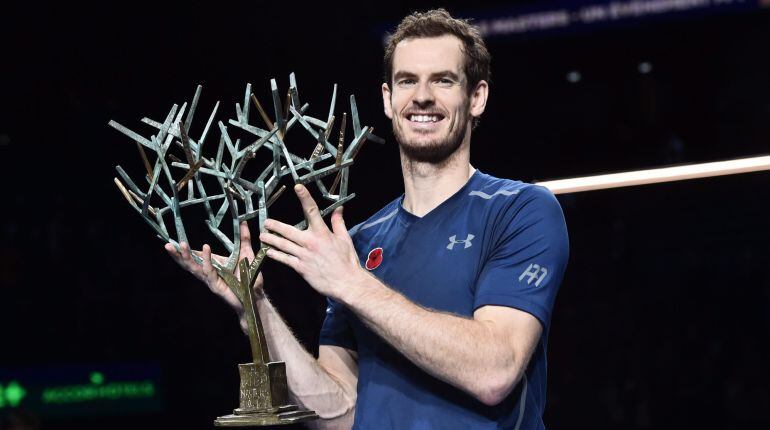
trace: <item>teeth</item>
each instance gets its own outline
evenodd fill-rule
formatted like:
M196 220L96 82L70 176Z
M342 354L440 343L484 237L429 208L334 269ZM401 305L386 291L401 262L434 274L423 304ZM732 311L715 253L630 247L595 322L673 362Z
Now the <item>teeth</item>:
M410 121L417 122L423 122L421 123L430 122L437 122L440 118L436 115L414 115L414 114L409 117Z

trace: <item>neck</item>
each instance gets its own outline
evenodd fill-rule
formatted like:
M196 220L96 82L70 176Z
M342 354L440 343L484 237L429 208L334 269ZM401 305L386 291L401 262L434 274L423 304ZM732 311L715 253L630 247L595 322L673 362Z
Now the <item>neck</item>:
M401 151L401 162L404 181L405 195L403 202L404 209L418 217L422 217L446 200L464 186L475 170L469 163L469 138L448 159L438 164L420 162L409 159Z

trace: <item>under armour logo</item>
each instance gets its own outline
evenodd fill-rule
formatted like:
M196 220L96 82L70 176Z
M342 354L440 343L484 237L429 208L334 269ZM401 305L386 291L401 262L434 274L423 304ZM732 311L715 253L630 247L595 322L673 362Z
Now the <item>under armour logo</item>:
M466 239L462 240L456 240L457 235L452 235L449 239L449 243L446 248L449 250L453 250L455 244L462 243L464 244L464 248L462 249L466 249L472 246L471 240L475 237L473 234L468 234Z
M538 287L547 275L548 271L545 267L541 267L541 266L537 264L531 263L526 270L522 273L518 279L520 282L526 277L528 277L527 282L528 285L535 281L535 286Z

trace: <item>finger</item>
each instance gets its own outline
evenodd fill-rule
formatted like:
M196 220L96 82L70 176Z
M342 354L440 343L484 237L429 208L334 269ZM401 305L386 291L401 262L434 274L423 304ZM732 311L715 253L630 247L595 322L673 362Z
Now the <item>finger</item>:
M187 263L192 263L192 254L189 245L185 242L181 242L180 245L180 254L182 259Z
M298 257L302 255L303 251L303 248L291 241L277 235L269 233L261 233L259 237L262 242L285 253Z
M186 267L186 264L180 253L174 245L170 243L165 243L164 248L172 259L178 264L184 268Z
M220 264L220 266L225 266L227 263L229 258L215 254L212 254L212 260Z
M320 211L316 203L313 199L310 193L305 186L297 183L294 188L302 206L305 217L308 222L309 229L317 229L325 226L324 222L320 214Z
M176 260L179 256L178 252L176 248L172 243L169 242L164 245L164 248L170 256Z
M177 263L197 278L207 283L206 275L202 270L202 266L193 259L192 255L195 251L190 250L189 245L185 242L179 242L179 250L173 255Z
M246 221L242 221L239 226L240 226L240 236L242 241L245 241L250 242L251 240L250 230Z
M272 259L290 267L299 273L299 262L298 258L282 252L272 248L266 251L266 256Z
M218 276L215 268L214 268L211 260L212 254L210 246L207 244L203 244L202 254L203 266L204 274L209 282L215 282Z
M246 221L240 222L240 257L242 258L246 257L253 258L253 247L252 247L250 230Z
M336 235L347 235L347 228L343 216L343 208L344 207L340 206L333 211L331 218L331 223L333 231Z
M264 225L266 229L283 237L301 246L304 246L304 243L302 231L292 226L276 220L270 219L265 221Z
M212 263L212 267L214 262L218 263L223 266L227 264L228 258L220 255L215 254L211 251L211 247L207 244L204 244L204 248L208 247L209 250L210 260ZM203 259L204 257L204 252L200 251L192 250L191 253Z

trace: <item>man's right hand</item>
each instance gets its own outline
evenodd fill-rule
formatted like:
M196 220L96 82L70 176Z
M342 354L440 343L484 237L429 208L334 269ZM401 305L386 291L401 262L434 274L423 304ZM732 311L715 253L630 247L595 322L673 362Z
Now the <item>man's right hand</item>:
M243 306L235 294L218 274L212 263L212 257L218 264L225 265L228 257L212 254L210 245L204 244L202 251L192 251L186 242L181 242L179 252L172 244L167 243L164 248L175 261L186 270L205 283L209 289L222 298L235 309L239 316L243 313ZM239 261L247 257L251 263L254 256L248 224L244 221L240 223L240 250ZM260 294L263 286L263 278L260 272L253 287L256 293ZM194 253L203 260L202 264L198 264L193 260L192 253ZM236 278L240 276L237 264L233 273Z

